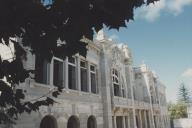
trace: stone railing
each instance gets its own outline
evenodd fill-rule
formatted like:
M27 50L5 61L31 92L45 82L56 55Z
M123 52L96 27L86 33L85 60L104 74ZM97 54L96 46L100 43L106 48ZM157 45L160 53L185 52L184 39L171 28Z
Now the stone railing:
M112 98L113 102L113 105L116 107L121 107L119 106L124 107L131 107L132 105L132 100L127 98L120 97L116 97L116 96Z
M154 110L155 109L160 109L160 108L159 104L152 104Z
M146 102L140 101L136 101L135 99L134 104L136 108L149 108L150 106L150 104Z
M68 100L76 102L78 101L87 102L100 102L101 104L102 100L100 92L99 94L97 94L88 92L78 91L80 90L65 89L65 87L62 91L62 93L58 96L57 100ZM39 97L43 95L47 94L47 96L52 96L52 92L57 89L54 87L56 86L50 85L42 84L34 82L32 83L30 83L29 87L26 89L28 93L29 96L31 97L36 96L34 97Z

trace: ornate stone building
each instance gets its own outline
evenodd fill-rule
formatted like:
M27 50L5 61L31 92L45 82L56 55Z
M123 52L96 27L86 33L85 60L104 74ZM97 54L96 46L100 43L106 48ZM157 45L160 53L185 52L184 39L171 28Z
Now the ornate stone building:
M27 54L28 60L24 63L24 67L28 69L32 69L36 68L38 72L35 75L37 79L27 79L20 87L25 89L26 91L27 100L32 100L40 97L43 95L51 95L50 92L55 89L55 87L60 86L64 87L62 94L57 98L55 98L56 103L52 106L45 106L40 108L39 112L34 112L30 115L26 114L22 114L14 127L17 128L169 128L169 118L167 112L167 108L165 90L165 86L161 83L156 75L144 64L139 67L133 67L131 52L126 44L119 44L106 37L101 30L94 41L89 41L88 46L88 53L86 59L78 54L77 54L72 57L69 57L64 60L54 57L50 63L49 63L44 60L38 60L38 56L33 55L29 53Z

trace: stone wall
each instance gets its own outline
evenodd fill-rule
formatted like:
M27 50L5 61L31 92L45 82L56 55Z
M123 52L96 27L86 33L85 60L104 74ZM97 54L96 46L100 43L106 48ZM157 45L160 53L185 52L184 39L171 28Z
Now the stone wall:
M188 118L184 119L176 119L173 121L174 125L174 128L192 128L192 119L186 119Z

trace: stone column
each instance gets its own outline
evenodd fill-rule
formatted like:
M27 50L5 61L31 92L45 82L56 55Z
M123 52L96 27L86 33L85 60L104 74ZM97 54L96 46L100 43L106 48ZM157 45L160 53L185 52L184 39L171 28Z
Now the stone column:
M117 128L116 119L116 115L114 115L113 120L114 127L112 128Z
M126 80L127 84L130 84L131 94L132 108L132 110L130 118L131 120L132 118L131 123L131 124L133 128L137 128L136 121L135 110L134 95L133 89L134 85L134 82L133 69L131 65L132 64L128 64L125 66L126 76Z
M127 124L128 128L131 128L131 124L129 123L131 123L130 119L131 119L129 112L128 113L127 120L128 126Z
M80 91L81 91L81 77L80 72L81 74L80 67L80 57L78 55L77 60L77 66L76 64L77 68L77 84L76 82L77 90Z
M133 127L136 128L137 128L136 119L136 117L135 110L136 112L135 108L132 109L133 113Z
M125 122L125 116L122 116L123 128L126 128L126 122L125 124L126 120Z
M148 128L148 125L147 122L148 124L147 119L146 110L144 110L144 118L145 124L145 128Z
M53 81L53 77L54 73L53 75L54 69L54 59L52 59L50 65L50 84L49 82L50 85L54 85Z
M152 111L152 110L149 111L150 123L151 125L150 126L151 128L155 128L154 115Z
M154 128L157 128L157 116L155 115L153 115L154 124Z
M142 121L141 111L143 110L138 110L139 118L139 120L140 128L142 128L142 124L143 126Z
M92 93L91 92L91 86L90 73L90 64L91 63L87 62L87 70L88 74L87 72L88 77L87 75L88 87L88 92Z
M65 77L65 88L68 89L68 57L66 57L65 62L65 75L64 73Z
M107 60L107 51L106 53L105 48L103 45L103 51L101 51L100 62L99 60L100 64L100 67L101 75L100 79L101 77L101 85L102 83L101 90L102 98L103 112L104 124L104 128L112 128L112 99L110 98L113 98L111 94L111 75L108 61Z
M149 109L148 114L149 120L149 124L150 128L154 128L152 124L153 121L152 120L151 113Z
M160 117L161 116L157 115L157 128L160 128Z
M133 110L132 108L129 113L129 117L130 123L129 124L130 128L137 128L136 121L135 112L133 115L133 111L135 111L135 109Z

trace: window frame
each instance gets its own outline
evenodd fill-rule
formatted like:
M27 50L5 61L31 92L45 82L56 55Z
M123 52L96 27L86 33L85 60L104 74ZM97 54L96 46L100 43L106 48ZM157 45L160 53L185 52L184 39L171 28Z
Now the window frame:
M98 88L98 78L97 74L98 76L97 69L97 65L92 63L90 63L89 68L89 74L90 88L90 93L97 94L99 93ZM96 89L94 93L92 90L91 77L92 74L96 75L95 76L95 89ZM91 66L94 66L94 71L91 70Z
M35 63L35 68L38 68L36 66L42 66L41 73L43 74L39 74L39 70L37 70L37 75L35 72L35 81L40 84L46 85L50 85L51 83L51 78L50 80L51 76L51 69L50 71L51 66L51 62L49 62L45 59L41 62L43 63L39 62L40 63L36 62L39 61L36 59L39 59L37 55L36 56L35 62L36 61ZM42 75L41 78L38 78L38 75ZM46 64L46 68L45 66ZM39 64L41 65L38 65Z
M54 62L55 60L61 62L62 62L62 79L63 81L61 85L59 86L64 87L65 87L65 71L66 73L65 65L66 59L64 60L57 57L53 57L52 60L52 69L53 67L52 72L52 83L55 87L56 86L58 85L54 85Z
M89 92L89 72L88 67L89 69L88 65L88 62L84 59L80 58L80 64L79 62L80 71L79 69L80 73L80 84L79 82L80 86L80 91L83 92ZM88 90L83 90L82 87L82 79L81 72L83 70L81 69L86 70L86 89ZM81 66L81 62L84 62L85 63L85 67Z
M68 57L67 62L67 70L68 70L66 74L67 76L67 80L68 78L67 83L68 89L73 90L81 91L79 90L78 89L78 82L77 84L78 80L78 67L77 63L78 65L77 58L76 56L72 56L73 59L74 57L74 63L70 62L69 59L71 57ZM69 66L71 66L75 68L75 89L71 88L69 88Z
M112 68L112 79L113 91L113 95L118 97L122 97L122 96L121 93L122 95L121 85L120 78L120 74L118 70L114 68ZM118 95L115 94L115 86L119 87L118 88ZM116 81L117 78L117 83Z
M47 60L46 63L46 83L44 82L36 82L39 84L53 86L58 87L62 86L64 89L72 91L78 91L84 93L99 94L99 87L98 82L99 84L98 77L98 65L94 63L79 55L75 55L71 57L75 60L72 60L72 62L69 61L70 57L65 57L67 58L63 59L53 56L51 62L47 63ZM54 78L55 61L61 62L62 66L62 74L57 73L59 74L57 75L62 75L62 84L60 85L55 85ZM74 85L69 86L70 81L69 80L70 77L69 72L69 67L70 65L73 69L74 67L75 75L75 85L73 86ZM86 70L86 82L87 84L84 91L82 90L81 83L81 69ZM82 65L81 66L81 62L83 62L86 64ZM74 77L70 78L73 79L73 78ZM58 81L60 79L59 77ZM58 71L60 68L59 66L59 68ZM42 78L44 77L43 75ZM71 81L73 81L72 79Z

